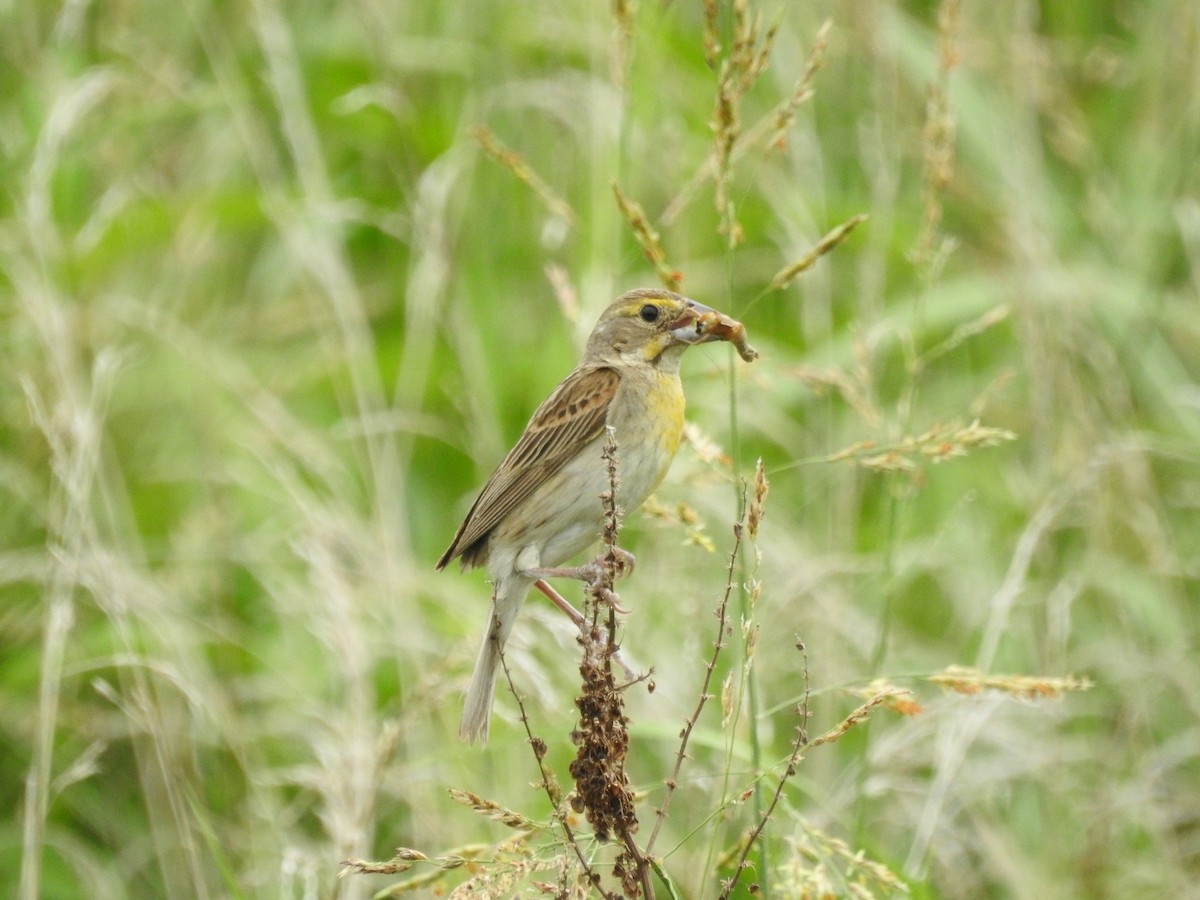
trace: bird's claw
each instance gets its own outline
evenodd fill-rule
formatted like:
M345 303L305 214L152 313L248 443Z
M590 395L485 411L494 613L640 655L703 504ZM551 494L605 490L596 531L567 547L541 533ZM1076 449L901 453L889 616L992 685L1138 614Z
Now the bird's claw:
M630 612L619 604L619 597L614 591L598 586L593 588L594 594L600 602L608 606L618 614L625 615Z
M633 574L636 566L636 557L630 552L618 547L613 546L612 552L615 557L615 570L614 575L618 578L623 578Z

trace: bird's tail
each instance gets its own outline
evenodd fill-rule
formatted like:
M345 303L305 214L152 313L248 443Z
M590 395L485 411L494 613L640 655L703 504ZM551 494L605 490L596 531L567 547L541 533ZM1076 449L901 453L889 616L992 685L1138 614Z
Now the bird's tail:
M499 669L500 657L532 581L524 578L513 578L498 584L494 595L489 625L484 637L466 695L463 714L460 726L460 736L470 742L481 741L485 744L488 738L491 712Z

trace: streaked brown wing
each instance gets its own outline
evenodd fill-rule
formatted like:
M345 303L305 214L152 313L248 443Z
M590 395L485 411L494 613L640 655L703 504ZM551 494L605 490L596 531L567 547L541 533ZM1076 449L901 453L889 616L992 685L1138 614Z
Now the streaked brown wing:
M440 570L457 556L466 554L543 482L559 470L585 446L603 433L609 406L616 392L621 377L614 369L601 367L577 369L558 386L536 411L519 440L487 482L460 527L452 543L436 564ZM467 555L467 564L476 562Z

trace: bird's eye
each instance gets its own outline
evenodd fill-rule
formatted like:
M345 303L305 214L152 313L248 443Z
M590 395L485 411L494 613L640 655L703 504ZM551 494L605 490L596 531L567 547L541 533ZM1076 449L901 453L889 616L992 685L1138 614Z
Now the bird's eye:
M660 309L656 305L650 304L645 304L639 311L640 318L647 323L654 323L659 319L660 313Z

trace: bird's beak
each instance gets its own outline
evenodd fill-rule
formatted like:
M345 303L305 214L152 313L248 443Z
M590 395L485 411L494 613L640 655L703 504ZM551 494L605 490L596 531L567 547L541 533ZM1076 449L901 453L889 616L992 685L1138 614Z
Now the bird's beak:
M674 338L682 343L693 344L701 343L717 339L717 335L710 329L704 326L716 318L727 319L723 315L704 305L690 300L688 305L683 312L670 326L671 333Z
M746 331L741 323L726 315L694 301L690 301L680 317L670 324L670 333L675 340L687 344L695 344L718 340L732 343L743 360L750 362L758 357L758 352L747 342Z

